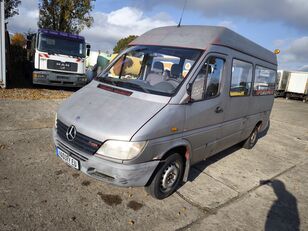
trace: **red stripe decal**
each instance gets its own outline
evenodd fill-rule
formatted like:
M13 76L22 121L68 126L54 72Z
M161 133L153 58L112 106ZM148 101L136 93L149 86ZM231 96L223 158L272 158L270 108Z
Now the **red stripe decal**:
M101 84L100 83L97 87L104 90L112 92L119 94L128 96L132 95L133 92L128 91L115 88L111 87Z

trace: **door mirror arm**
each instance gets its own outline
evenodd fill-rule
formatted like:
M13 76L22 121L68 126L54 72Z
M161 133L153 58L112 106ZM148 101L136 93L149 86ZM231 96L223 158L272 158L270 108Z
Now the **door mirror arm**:
M186 86L186 91L188 96L186 100L187 103L192 103L193 101L193 99L191 97L192 91L193 83L188 83Z
M86 55L89 56L90 56L91 49L91 45L89 44L87 44L86 47Z

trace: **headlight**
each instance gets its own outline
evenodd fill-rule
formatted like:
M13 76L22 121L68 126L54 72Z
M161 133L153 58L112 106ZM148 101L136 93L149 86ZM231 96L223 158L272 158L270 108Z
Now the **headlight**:
M96 155L101 156L109 157L119 159L126 160L131 159L137 156L144 148L146 144L146 142L145 141L141 142L128 142L124 141L108 140L100 147L96 154Z
M55 119L54 124L55 128L57 128L57 112L55 115Z

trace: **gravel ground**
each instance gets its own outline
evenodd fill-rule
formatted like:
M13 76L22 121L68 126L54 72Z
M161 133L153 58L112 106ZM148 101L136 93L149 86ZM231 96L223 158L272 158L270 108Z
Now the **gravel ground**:
M133 230L268 230L308 230L308 180L307 176L308 172L308 105L299 101L276 99L271 117L271 127L267 136L260 140L252 150L233 148L220 153L192 168L189 181L170 197L162 201L154 200L141 188L120 188L92 179L69 167L54 154L54 145L52 141L52 129L54 122L54 114L62 100L22 100L0 99L0 230ZM260 184L260 180L270 180L274 184ZM53 94L58 95L58 90Z
M63 99L69 97L73 92L73 91L54 89L47 89L37 88L39 89L31 88L21 88L5 89L1 89L0 87L0 99L25 99L29 100L50 99Z

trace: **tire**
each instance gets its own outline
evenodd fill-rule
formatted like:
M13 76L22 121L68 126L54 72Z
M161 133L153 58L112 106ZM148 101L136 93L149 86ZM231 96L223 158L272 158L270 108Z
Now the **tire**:
M258 140L259 132L259 126L256 126L248 138L244 141L243 146L243 148L248 149L252 149L254 147Z
M181 155L177 153L173 153L173 154L166 158L162 163L151 182L148 186L145 187L145 190L153 197L160 200L165 198L169 196L175 192L179 186L182 181L182 179L184 171L184 163L183 159Z

